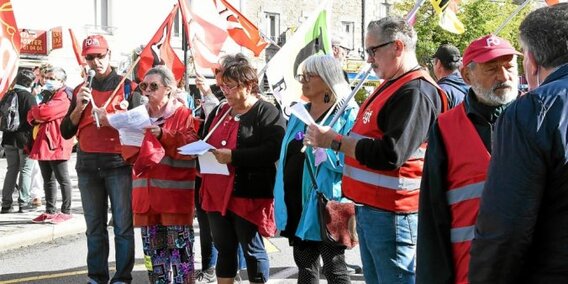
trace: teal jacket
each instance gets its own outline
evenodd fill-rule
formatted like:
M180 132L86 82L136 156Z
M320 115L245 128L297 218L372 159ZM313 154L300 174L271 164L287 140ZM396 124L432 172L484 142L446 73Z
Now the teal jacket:
M307 168L307 158L304 162L302 192L302 213L298 227L296 232L296 236L303 240L321 241L320 230L317 209L317 199L316 192L313 190L310 177ZM304 123L296 117L291 115L282 144L278 163L274 193L275 203L275 214L277 229L281 231L287 226L288 215L284 197L283 167L285 163L286 153L288 145L298 131L304 131L305 127ZM344 161L344 157L343 153L337 153L330 149L325 149L328 159L318 166L316 179L320 191L323 192L328 199L337 200L341 200L342 195L341 188L341 183ZM343 114L333 127L335 131L343 135L347 135L352 128L359 108L355 102L351 102L348 106ZM310 155L310 160L315 162L315 158L312 152L312 148L308 147L305 154ZM325 121L324 125L329 125L333 114Z

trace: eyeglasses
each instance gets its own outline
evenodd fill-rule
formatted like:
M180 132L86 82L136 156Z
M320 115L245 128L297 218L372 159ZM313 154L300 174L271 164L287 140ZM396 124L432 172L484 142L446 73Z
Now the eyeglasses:
M370 47L365 50L367 54L371 57L374 57L377 49L381 48L390 44L394 43L396 41L390 41L383 44L378 45Z
M141 82L139 85L140 89L143 91L149 91L153 92L157 90L158 90L161 85L156 82L146 83L148 82ZM147 89L149 86L149 90Z
M228 85L222 84L219 86L223 93L229 93L233 91L234 90L239 87L239 84L229 87Z
M104 53L106 54L89 54L85 56L85 58L87 61L91 61L95 59L96 58L100 59L104 59L107 55L109 53Z
M295 76L295 79L301 83L307 83L311 80L309 79L315 77L319 77L318 75L306 73L304 74L299 74Z

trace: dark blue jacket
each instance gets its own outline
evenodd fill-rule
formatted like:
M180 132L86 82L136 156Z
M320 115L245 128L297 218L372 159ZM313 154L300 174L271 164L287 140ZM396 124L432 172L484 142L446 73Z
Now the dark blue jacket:
M458 72L455 72L443 78L442 78L437 82L441 89L444 90L448 98L449 107L453 108L462 102L469 89L469 85L466 84Z
M494 133L492 159L482 198L475 233L475 238L472 244L469 277L471 283L568 283L568 63L549 75L540 87L519 98L508 107L498 120Z

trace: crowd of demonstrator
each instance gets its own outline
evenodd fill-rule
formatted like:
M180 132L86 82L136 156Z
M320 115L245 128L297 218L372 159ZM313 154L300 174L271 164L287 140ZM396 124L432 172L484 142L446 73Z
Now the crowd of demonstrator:
M335 58L329 55L311 55L297 70L307 112L316 123L308 125L292 114L287 123L278 108L260 96L258 74L244 54L226 55L214 70L217 83L213 90L199 74L196 83L204 98L194 105L188 103L187 93L179 89L173 72L164 66L152 67L138 83L126 79L110 66L111 51L103 35L88 36L83 43L82 54L95 78L71 89L65 85L66 72L57 66L43 65L32 71L20 70L11 91L17 93L20 125L16 131L5 131L2 142L9 162L2 195L2 213L14 213L12 194L17 189L20 212L41 205L41 194L31 194L34 163L40 168L46 211L32 221L58 223L72 219L68 165L74 139L78 142L76 168L87 230L88 283L131 283L134 263L134 227L140 227L150 283L192 283L196 281L226 283L240 281L239 270L245 269L250 283L267 283L271 268L263 240L278 233L289 240L298 270L298 283L318 283L322 273L329 283L351 283L345 256L345 248L322 241L314 185L330 200L355 203L356 230L366 283L568 283L568 233L563 226L568 220L567 122L568 74L568 2L533 10L519 26L521 52L505 39L491 34L473 40L463 52L449 44L441 45L431 59L436 82L416 58L417 33L400 17L386 17L369 23L365 39L367 61L383 82L360 106L350 101L341 114L337 102L351 91L340 63L346 49L337 41L332 42ZM138 107L146 108L150 118L140 145L121 145L120 133L109 124L109 115ZM210 159L227 166L228 175L200 172L197 157L179 154L178 147L203 139L215 148L208 153ZM202 270L195 272L192 225L196 208L200 224L203 259ZM109 241L107 213L110 208L113 217L116 269L112 279L108 269ZM521 60L530 91L519 92L519 64ZM59 212L55 204L58 183L63 199ZM340 117L336 124L328 125L334 116Z

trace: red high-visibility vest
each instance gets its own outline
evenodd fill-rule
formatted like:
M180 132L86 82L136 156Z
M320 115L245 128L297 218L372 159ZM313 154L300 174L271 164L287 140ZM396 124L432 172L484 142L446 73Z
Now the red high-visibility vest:
M475 223L479 210L480 199L485 181L490 159L490 155L483 143L473 124L467 116L463 102L457 107L442 115L438 119L439 128L446 150L448 161L447 183L448 183L447 199L451 214L451 237L455 276L455 283L468 283L467 275L469 266L471 242L474 236Z
M79 123L77 134L80 149L85 152L106 153L121 153L121 146L118 131L110 126L103 126L97 129L92 113L92 105L90 102L83 112L82 116ZM106 109L108 114L114 113L118 110L123 111L120 107L120 102L124 100L124 92L123 83L112 100L108 105ZM114 90L100 91L93 89L92 91L92 95L94 102L98 107L102 107Z
M421 180L425 149L427 145L426 140L400 168L390 171L375 170L359 163L356 159L346 156L342 182L343 195L356 202L381 209L396 212L418 212L418 205L419 189ZM419 69L405 74L383 90L377 96L378 88L367 100L373 101L365 101L357 116L355 123L349 135L356 138L364 138L381 139L383 135L377 124L377 117L385 103L404 85L413 80L421 78L425 79L438 89L438 93L442 101L443 111L447 110L447 99L445 94L431 78L426 71Z

